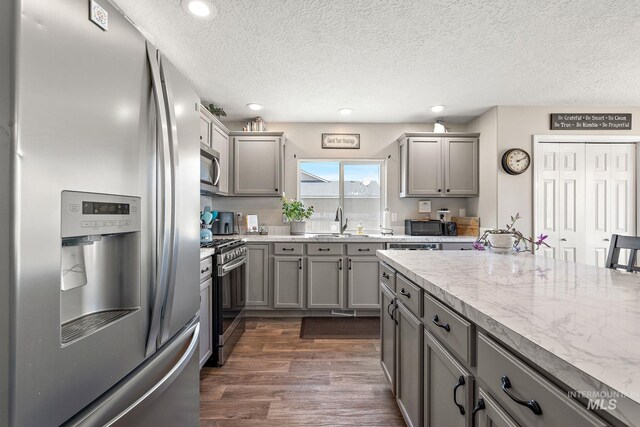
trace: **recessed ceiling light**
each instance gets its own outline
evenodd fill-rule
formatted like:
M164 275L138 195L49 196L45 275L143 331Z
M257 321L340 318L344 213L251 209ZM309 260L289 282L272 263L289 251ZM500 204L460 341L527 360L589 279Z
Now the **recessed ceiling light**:
M350 115L353 111L353 109L347 108L342 108L337 111L342 115Z
M443 105L434 105L436 106L432 106L431 109L432 112L437 113L442 112L445 108L445 106Z
M182 6L184 10L197 17L202 18L214 18L217 12L215 7L211 4L209 0L182 0Z
M246 107L254 111L258 111L264 108L263 107L261 104L253 103L248 103L250 104L246 104Z

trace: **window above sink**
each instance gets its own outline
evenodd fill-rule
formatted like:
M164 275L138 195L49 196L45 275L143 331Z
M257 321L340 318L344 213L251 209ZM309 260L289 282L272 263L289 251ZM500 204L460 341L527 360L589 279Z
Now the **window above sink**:
M335 217L338 206L342 206L344 210L344 218L348 218L348 224L345 233L354 234L359 223L363 224L365 235L379 232L382 214L386 201L386 184L384 178L386 174L386 164L384 160L360 160L330 159L316 160L298 160L298 198L303 201L306 206L314 206L315 212L313 216L307 223L306 229L307 233L324 235L328 237L339 232Z

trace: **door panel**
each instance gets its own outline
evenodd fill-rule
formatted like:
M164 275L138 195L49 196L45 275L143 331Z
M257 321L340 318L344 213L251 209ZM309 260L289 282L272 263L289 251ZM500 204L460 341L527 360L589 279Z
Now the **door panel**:
M354 257L348 259L348 308L375 309L379 308L380 304L378 286L378 265L379 261L377 257Z
M308 308L343 308L344 284L343 259L340 257L308 257L308 273L307 288Z
M16 38L20 41L16 55L20 70L15 89L20 102L16 104L14 131L17 136L15 183L25 197L16 198L15 239L21 243L15 247L13 292L15 310L12 325L15 340L15 379L9 392L14 398L14 424L23 426L59 425L99 396L144 361L150 308L148 303L153 282L155 247L155 113L144 37L108 2L100 2L109 14L109 31L105 32L87 20L89 2L52 0L16 2ZM88 336L66 346L61 347L61 193L66 190L139 197L141 201L141 230L139 310Z
M438 138L409 138L408 165L408 191L409 195L441 195L443 186L442 179L442 139Z
M445 189L446 195L474 195L478 193L478 140L475 138L467 138L449 139L444 139Z
M247 306L259 306L263 307L269 305L269 245L265 244L258 244L256 245L247 245L247 263L245 277L247 293Z
M163 329L161 335L161 345L178 332L195 314L199 307L199 237L200 231L198 221L200 207L199 178L200 163L199 134L200 115L199 110L199 98L189 83L166 58L161 57L161 70L164 86L173 99L166 99L174 116L177 135L177 159L174 159L175 175L176 232L175 245L175 265L171 266L175 273L174 283L169 283L163 316Z
M423 328L421 322L402 303L398 303L396 314L398 322L396 333L396 355L397 359L396 384L396 399L406 422L409 427L417 427L422 426L423 392L423 373L422 369L423 339Z
M234 192L239 195L250 195L277 196L281 193L280 179L281 167L280 162L281 138L276 136L270 137L263 137L247 136L247 137L234 137Z
M304 263L302 257L274 257L274 308L303 308Z
M395 351L396 329L396 320L394 317L396 309L394 293L382 283L378 286L380 287L381 311L380 315L381 319L381 366L384 374L391 387L392 394L396 393L395 373L396 367Z

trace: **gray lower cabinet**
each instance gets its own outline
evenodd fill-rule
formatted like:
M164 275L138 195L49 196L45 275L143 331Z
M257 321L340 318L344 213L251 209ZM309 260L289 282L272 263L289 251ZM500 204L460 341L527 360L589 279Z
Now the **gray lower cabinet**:
M482 387L478 387L478 399L475 406L473 415L475 418L475 422L474 426L481 427L519 427L517 424Z
M422 426L423 394L423 374L422 370L423 336L423 326L419 319L403 304L398 302L395 314L397 319L396 342L396 355L397 359L396 374L396 399L405 421L409 427L417 427Z
M280 256L274 258L274 308L303 308L304 302L303 298L304 278L304 260L302 257Z
M199 364L201 368L212 354L212 283L212 279L210 278L201 284L200 299L200 308L199 312L200 318L199 359Z
M307 293L307 308L311 309L316 308L334 308L338 309L343 308L344 290L343 258L330 256L307 257L308 272Z
M281 196L283 191L283 154L284 134L275 132L232 133L233 137L234 194L241 196Z
M376 309L380 308L380 296L378 288L378 266L379 262L378 257L351 257L347 259L348 279L348 286L347 290L348 296L348 302L347 307L351 309Z
M468 427L471 423L471 418L473 407L474 380L472 376L436 339L432 334L425 330L424 335L424 417L424 425L431 426Z
M258 306L262 307L269 306L269 244L248 244L247 248L246 285L247 293L248 293L246 302L247 306Z
M379 286L380 291L381 309L381 316L380 320L381 326L381 368L391 387L391 391L395 395L396 391L395 376L395 356L396 324L397 322L394 317L396 308L396 301L394 293L385 285L382 282Z

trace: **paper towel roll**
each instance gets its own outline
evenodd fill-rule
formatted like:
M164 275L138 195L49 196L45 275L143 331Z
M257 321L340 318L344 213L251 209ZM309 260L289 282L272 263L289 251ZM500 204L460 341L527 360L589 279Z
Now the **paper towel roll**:
M390 230L391 228L391 215L388 208L383 211L382 216L382 223L381 228L384 230Z

